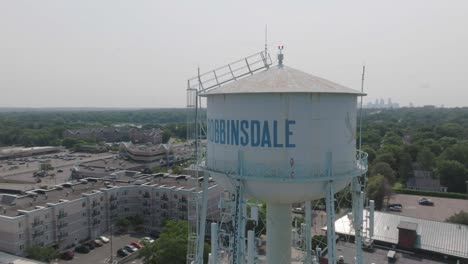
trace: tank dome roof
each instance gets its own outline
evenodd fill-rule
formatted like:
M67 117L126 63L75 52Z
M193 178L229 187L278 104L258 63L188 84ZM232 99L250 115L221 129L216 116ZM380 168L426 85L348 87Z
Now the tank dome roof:
M322 93L343 94L366 95L358 91L333 82L286 66L279 67L273 66L266 70L230 83L218 88L209 91L202 94L202 96L207 96L221 94L243 94L266 93Z

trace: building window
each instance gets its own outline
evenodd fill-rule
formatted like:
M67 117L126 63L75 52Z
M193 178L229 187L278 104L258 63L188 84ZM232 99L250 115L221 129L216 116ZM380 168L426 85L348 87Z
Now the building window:
M83 202L82 205L82 207L85 207L86 206L86 202Z
M127 195L127 190L125 190L124 193L124 195Z
M19 239L22 239L22 234L20 234L18 235Z
M141 192L143 191L139 190L139 194L143 193Z
M86 212L84 212L83 211L82 216L86 216Z
M129 212L129 208L124 208L125 213L126 212Z
M101 195L100 200L101 201L103 201L103 197Z
M19 249L22 250L24 249L24 244L20 244L22 245L19 245Z
M21 222L19 222L18 225L19 228L21 228Z
M45 219L48 219L49 214L45 214Z

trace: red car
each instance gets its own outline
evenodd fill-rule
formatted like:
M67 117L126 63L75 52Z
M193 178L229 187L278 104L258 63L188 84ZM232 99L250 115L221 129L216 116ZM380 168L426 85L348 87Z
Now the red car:
M62 258L60 259L68 260L72 260L74 257L74 252L69 250L64 252L63 252L60 257Z
M145 246L143 245L137 241L133 241L132 243L131 241L131 245L139 249L143 248Z

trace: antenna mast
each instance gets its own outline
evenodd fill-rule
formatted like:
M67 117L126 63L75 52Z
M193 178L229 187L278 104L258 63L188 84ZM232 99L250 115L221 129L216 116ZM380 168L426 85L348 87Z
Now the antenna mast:
M362 117L363 99L363 95L361 95L360 104L360 110L359 114L360 118L359 131L359 150L362 150ZM365 65L363 65L362 75L361 88L361 93L363 94L365 75Z
M265 26L265 56L267 56L268 52L268 41L267 36L268 32L267 23Z

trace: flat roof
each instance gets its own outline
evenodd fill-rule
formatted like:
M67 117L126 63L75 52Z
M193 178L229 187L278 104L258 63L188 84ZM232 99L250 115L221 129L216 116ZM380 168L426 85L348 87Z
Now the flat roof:
M175 187L177 188L190 189L194 187L193 181L189 181L190 176L184 175L175 175L155 176L158 174L149 174L145 175L140 175L133 178L126 176L124 180L119 179L114 182L110 179L105 178L99 179L93 179L97 182L91 181L85 183L77 182L77 181L61 184L59 185L73 184L73 189L65 187L52 189L45 192L47 197L41 189L31 190L37 193L37 198L25 195L16 195L16 204L14 205L2 204L4 211L0 211L0 216L4 215L12 217L17 216L19 212L16 210L24 210L28 211L35 210L37 206L47 207L47 203L60 203L60 200L68 200L70 201L81 198L83 194L98 191L102 188L107 188L106 182L110 182L115 183L115 187L134 186L142 186L132 183L136 180L145 180L144 186L163 186L169 188ZM217 184L214 181L209 181L209 188ZM15 195L8 194L8 198L15 196Z
M41 262L34 260L29 259L13 255L3 252L0 251L0 264L46 264L45 262Z
M388 256L389 251L394 251L396 259L397 259L396 263L407 264L436 264L447 263L440 259L434 259L427 256L418 255L405 252L400 252L394 249L386 249L373 247L375 248L371 251L365 251L364 249L362 253L363 257L363 263L369 263L367 264L376 263L374 264L388 263ZM355 254L356 247L354 243L339 240L337 243L336 248L337 249L336 253L337 257L342 256L344 257L345 263L353 263Z
M398 244L398 227L401 222L405 222L417 224L416 232L417 236L415 248L447 255L465 258L468 259L468 226L464 225L448 223L403 216L375 211L374 216L374 235L373 239L377 241L381 241L394 244ZM351 219L346 215L335 221L335 232L341 234L354 236L354 228ZM369 224L366 220L362 225L365 230L369 228ZM368 212L366 209L363 214L363 219L367 219Z
M400 222L397 227L399 229L403 229L408 230L417 231L418 224L416 223L408 222L404 221L400 221Z

